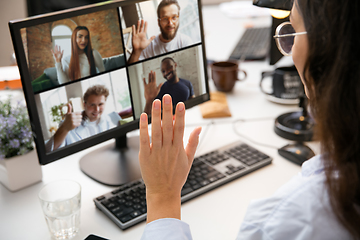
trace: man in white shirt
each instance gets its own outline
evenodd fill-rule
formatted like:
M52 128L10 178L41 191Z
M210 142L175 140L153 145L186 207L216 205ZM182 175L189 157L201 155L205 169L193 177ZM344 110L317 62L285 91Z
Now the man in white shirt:
M160 29L161 33L157 36L153 36L147 40L146 32L147 34L147 22L143 20L139 21L136 28L132 25L132 44L133 50L129 59L128 62L132 63L161 54L165 53L181 48L188 46L192 44L192 40L187 36L177 32L179 27L179 22L180 6L177 0L163 0L158 6L157 11L158 21L158 25Z
M72 111L72 106L68 103L68 110L66 115L59 128L46 144L46 151L49 152L99 133L117 126L121 119L119 115L114 112L106 116L101 116L106 106L106 101L109 94L108 89L102 85L95 85L89 88L88 88L83 97L84 111Z

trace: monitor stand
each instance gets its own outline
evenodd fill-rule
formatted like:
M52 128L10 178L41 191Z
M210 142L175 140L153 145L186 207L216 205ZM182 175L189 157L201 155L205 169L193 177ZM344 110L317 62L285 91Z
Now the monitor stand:
M119 186L128 182L141 178L140 168L138 159L139 147L139 137L137 136L127 138L126 135L115 139L115 143L108 144L100 148L94 150L84 156L80 160L80 168L87 176L100 183L111 186Z

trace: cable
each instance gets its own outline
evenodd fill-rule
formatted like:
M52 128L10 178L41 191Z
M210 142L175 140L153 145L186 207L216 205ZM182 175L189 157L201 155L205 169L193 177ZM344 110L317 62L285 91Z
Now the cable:
M252 143L257 145L274 149L278 149L278 147L256 141L240 133L236 127L236 123L241 122L245 123L246 122L252 122L269 120L273 120L275 118L273 117L263 117L263 118L243 119L239 119L224 121L218 121L212 120L209 122L205 124L206 123L194 124L186 124L187 127L203 126L202 138L199 141L198 148L199 150L202 143L203 143L203 139L205 139L206 135L208 132L209 128L211 125L220 124L227 124L232 123L232 126L235 133L240 137L247 140Z
M278 147L276 146L271 145L259 142L252 139L240 133L235 126L236 123L239 122L245 122L240 120L235 120L233 123L233 129L236 134L241 137L249 141L254 144L261 146L270 148L274 149L278 149Z

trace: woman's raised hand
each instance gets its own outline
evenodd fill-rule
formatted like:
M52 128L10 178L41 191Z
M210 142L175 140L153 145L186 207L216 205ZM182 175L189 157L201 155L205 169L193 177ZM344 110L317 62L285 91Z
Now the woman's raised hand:
M61 50L61 47L57 45L55 45L54 51L52 48L51 51L56 62L60 63L63 56L64 50Z
M140 117L140 147L139 158L142 176L146 186L147 210L147 221L149 222L161 218L176 218L180 219L181 195L181 190L186 180L191 167L197 146L201 127L197 128L190 134L189 141L185 149L184 147L183 140L185 121L185 106L183 102L177 103L174 120L172 113L172 103L171 96L167 94L163 97L163 116L161 121L161 104L160 100L154 100L152 107L152 112L151 143L148 131L148 122L146 113L142 113Z

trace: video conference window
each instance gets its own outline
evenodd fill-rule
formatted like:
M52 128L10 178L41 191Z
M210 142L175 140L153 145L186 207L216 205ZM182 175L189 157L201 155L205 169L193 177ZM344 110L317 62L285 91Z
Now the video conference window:
M118 12L117 9L111 9L46 23L22 29L21 33L29 69L30 77L34 93L39 92L76 80L95 75L125 66L125 59L123 51L122 38L120 31Z
M206 93L205 81L202 50L201 45L199 45L188 49L168 54L158 58L136 64L129 67L129 79L138 79L138 81L131 81L131 88L134 105L135 118L138 118L143 111L150 115L151 104L154 99L162 99L163 94L171 94L174 106L179 102L184 102L202 94Z
M196 0L152 0L125 6L120 8L121 21L125 42L126 56L129 63L132 63L170 52L193 45L201 41L198 7Z
M36 104L41 122L42 131L45 141L46 151L49 152L95 135L133 120L130 93L125 68L112 72L70 84L36 95Z
M162 99L163 94L171 94L174 106L179 102L185 102L206 93L206 84L202 43L197 0L151 0L86 14L30 26L20 30L37 111L46 152L48 153L90 138L102 133L138 119L143 111L150 114L151 104L154 99Z

